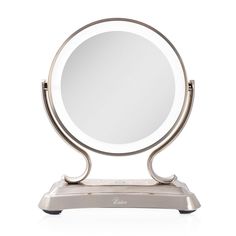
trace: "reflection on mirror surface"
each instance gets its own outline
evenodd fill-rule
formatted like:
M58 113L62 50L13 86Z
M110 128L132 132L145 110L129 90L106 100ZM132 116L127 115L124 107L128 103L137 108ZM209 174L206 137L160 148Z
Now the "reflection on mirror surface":
M175 84L172 69L167 59L163 54L153 43L142 37L132 33L120 31L114 31L110 32L102 33L90 38L77 47L68 59L63 72L61 83L61 89L63 102L66 110L74 124L82 131L88 135L100 141L116 144L121 144L134 142L148 136L160 127L167 117L172 106L175 94Z

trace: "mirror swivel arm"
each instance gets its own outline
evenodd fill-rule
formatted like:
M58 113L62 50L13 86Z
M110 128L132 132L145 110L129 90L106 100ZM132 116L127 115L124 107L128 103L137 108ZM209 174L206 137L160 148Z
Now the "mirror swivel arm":
M65 140L72 146L82 154L86 162L86 167L84 172L80 176L76 177L72 177L65 175L63 177L65 181L69 184L77 184L83 180L89 175L91 168L91 161L89 155L82 149L78 147L70 137L66 134L64 130L61 129L56 120L51 109L50 103L48 95L48 85L46 81L43 81L42 84L42 91L43 99L46 111L51 122L54 127L61 137Z
M175 175L170 176L165 178L160 176L156 174L153 168L153 161L156 155L174 140L179 134L181 132L187 121L191 112L194 99L195 89L195 87L194 80L190 80L188 83L188 88L186 100L179 118L174 126L166 135L155 150L151 153L148 159L147 163L147 167L150 174L153 179L159 183L165 184L169 184L173 182L177 179L177 176Z

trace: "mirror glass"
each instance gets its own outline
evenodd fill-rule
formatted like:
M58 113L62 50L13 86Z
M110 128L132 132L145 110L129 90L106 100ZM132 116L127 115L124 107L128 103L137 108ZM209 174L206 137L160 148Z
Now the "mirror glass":
M99 34L88 39L78 46L72 53L66 62L62 75L61 84L61 91L63 103L68 114L71 119L77 127L92 138L108 143L117 144L121 144L133 142L145 138L159 128L167 117L172 107L175 94L175 81L171 66L168 60L158 47L148 40L134 33L118 31L112 31Z

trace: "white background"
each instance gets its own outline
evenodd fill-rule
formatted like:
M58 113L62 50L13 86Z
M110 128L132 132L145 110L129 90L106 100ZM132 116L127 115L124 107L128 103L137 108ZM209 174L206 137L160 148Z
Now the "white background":
M0 235L163 235L235 235L235 193L236 143L235 138L236 104L236 10L235 1L224 0L192 1L187 0L171 1L130 1L126 0L112 1L105 0L93 1L25 1L0 1L0 77L1 81L0 100L0 175L1 179L0 198ZM61 140L49 123L41 99L41 81L47 78L50 63L57 49L69 35L80 27L92 21L109 17L124 17L136 19L152 25L168 37L179 51L184 61L189 79L196 80L196 98L192 114L186 127L177 140L158 156L155 167L161 175L177 174L180 180L186 182L199 199L203 207L191 215L180 215L176 210L124 209L84 209L64 211L60 216L48 216L36 207L40 199L53 183L65 173L75 175L82 171L84 164L78 153ZM148 178L146 167L146 154L135 157L103 157L92 154L93 168L90 178Z

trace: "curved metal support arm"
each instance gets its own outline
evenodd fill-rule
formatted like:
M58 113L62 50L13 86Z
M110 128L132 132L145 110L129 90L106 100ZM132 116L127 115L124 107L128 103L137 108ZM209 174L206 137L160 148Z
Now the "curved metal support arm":
M63 177L65 181L69 184L77 184L83 180L87 177L91 169L91 161L89 157L90 156L83 155L83 158L84 156L86 162L86 166L85 171L82 173L83 174L77 177L72 177L65 175Z
M60 127L57 123L56 119L54 117L50 107L50 104L48 96L48 91L47 82L45 81L43 82L42 83L42 92L44 104L49 118L52 124L61 137L72 146L82 154L85 159L86 163L86 167L84 173L81 175L77 177L70 177L66 175L64 176L64 180L69 184L76 184L80 182L86 178L89 174L91 169L91 161L89 155L82 149L77 146L73 141Z
M194 99L194 95L195 89L193 80L192 80L188 82L188 91L186 101L180 116L174 128L168 132L164 138L163 136L163 140L159 145L150 155L148 159L147 164L148 170L152 178L158 182L164 184L169 184L176 180L177 179L176 175L172 175L172 176L164 178L156 174L153 168L153 161L156 155L175 139L182 130L186 123L188 119L191 112L192 107Z

